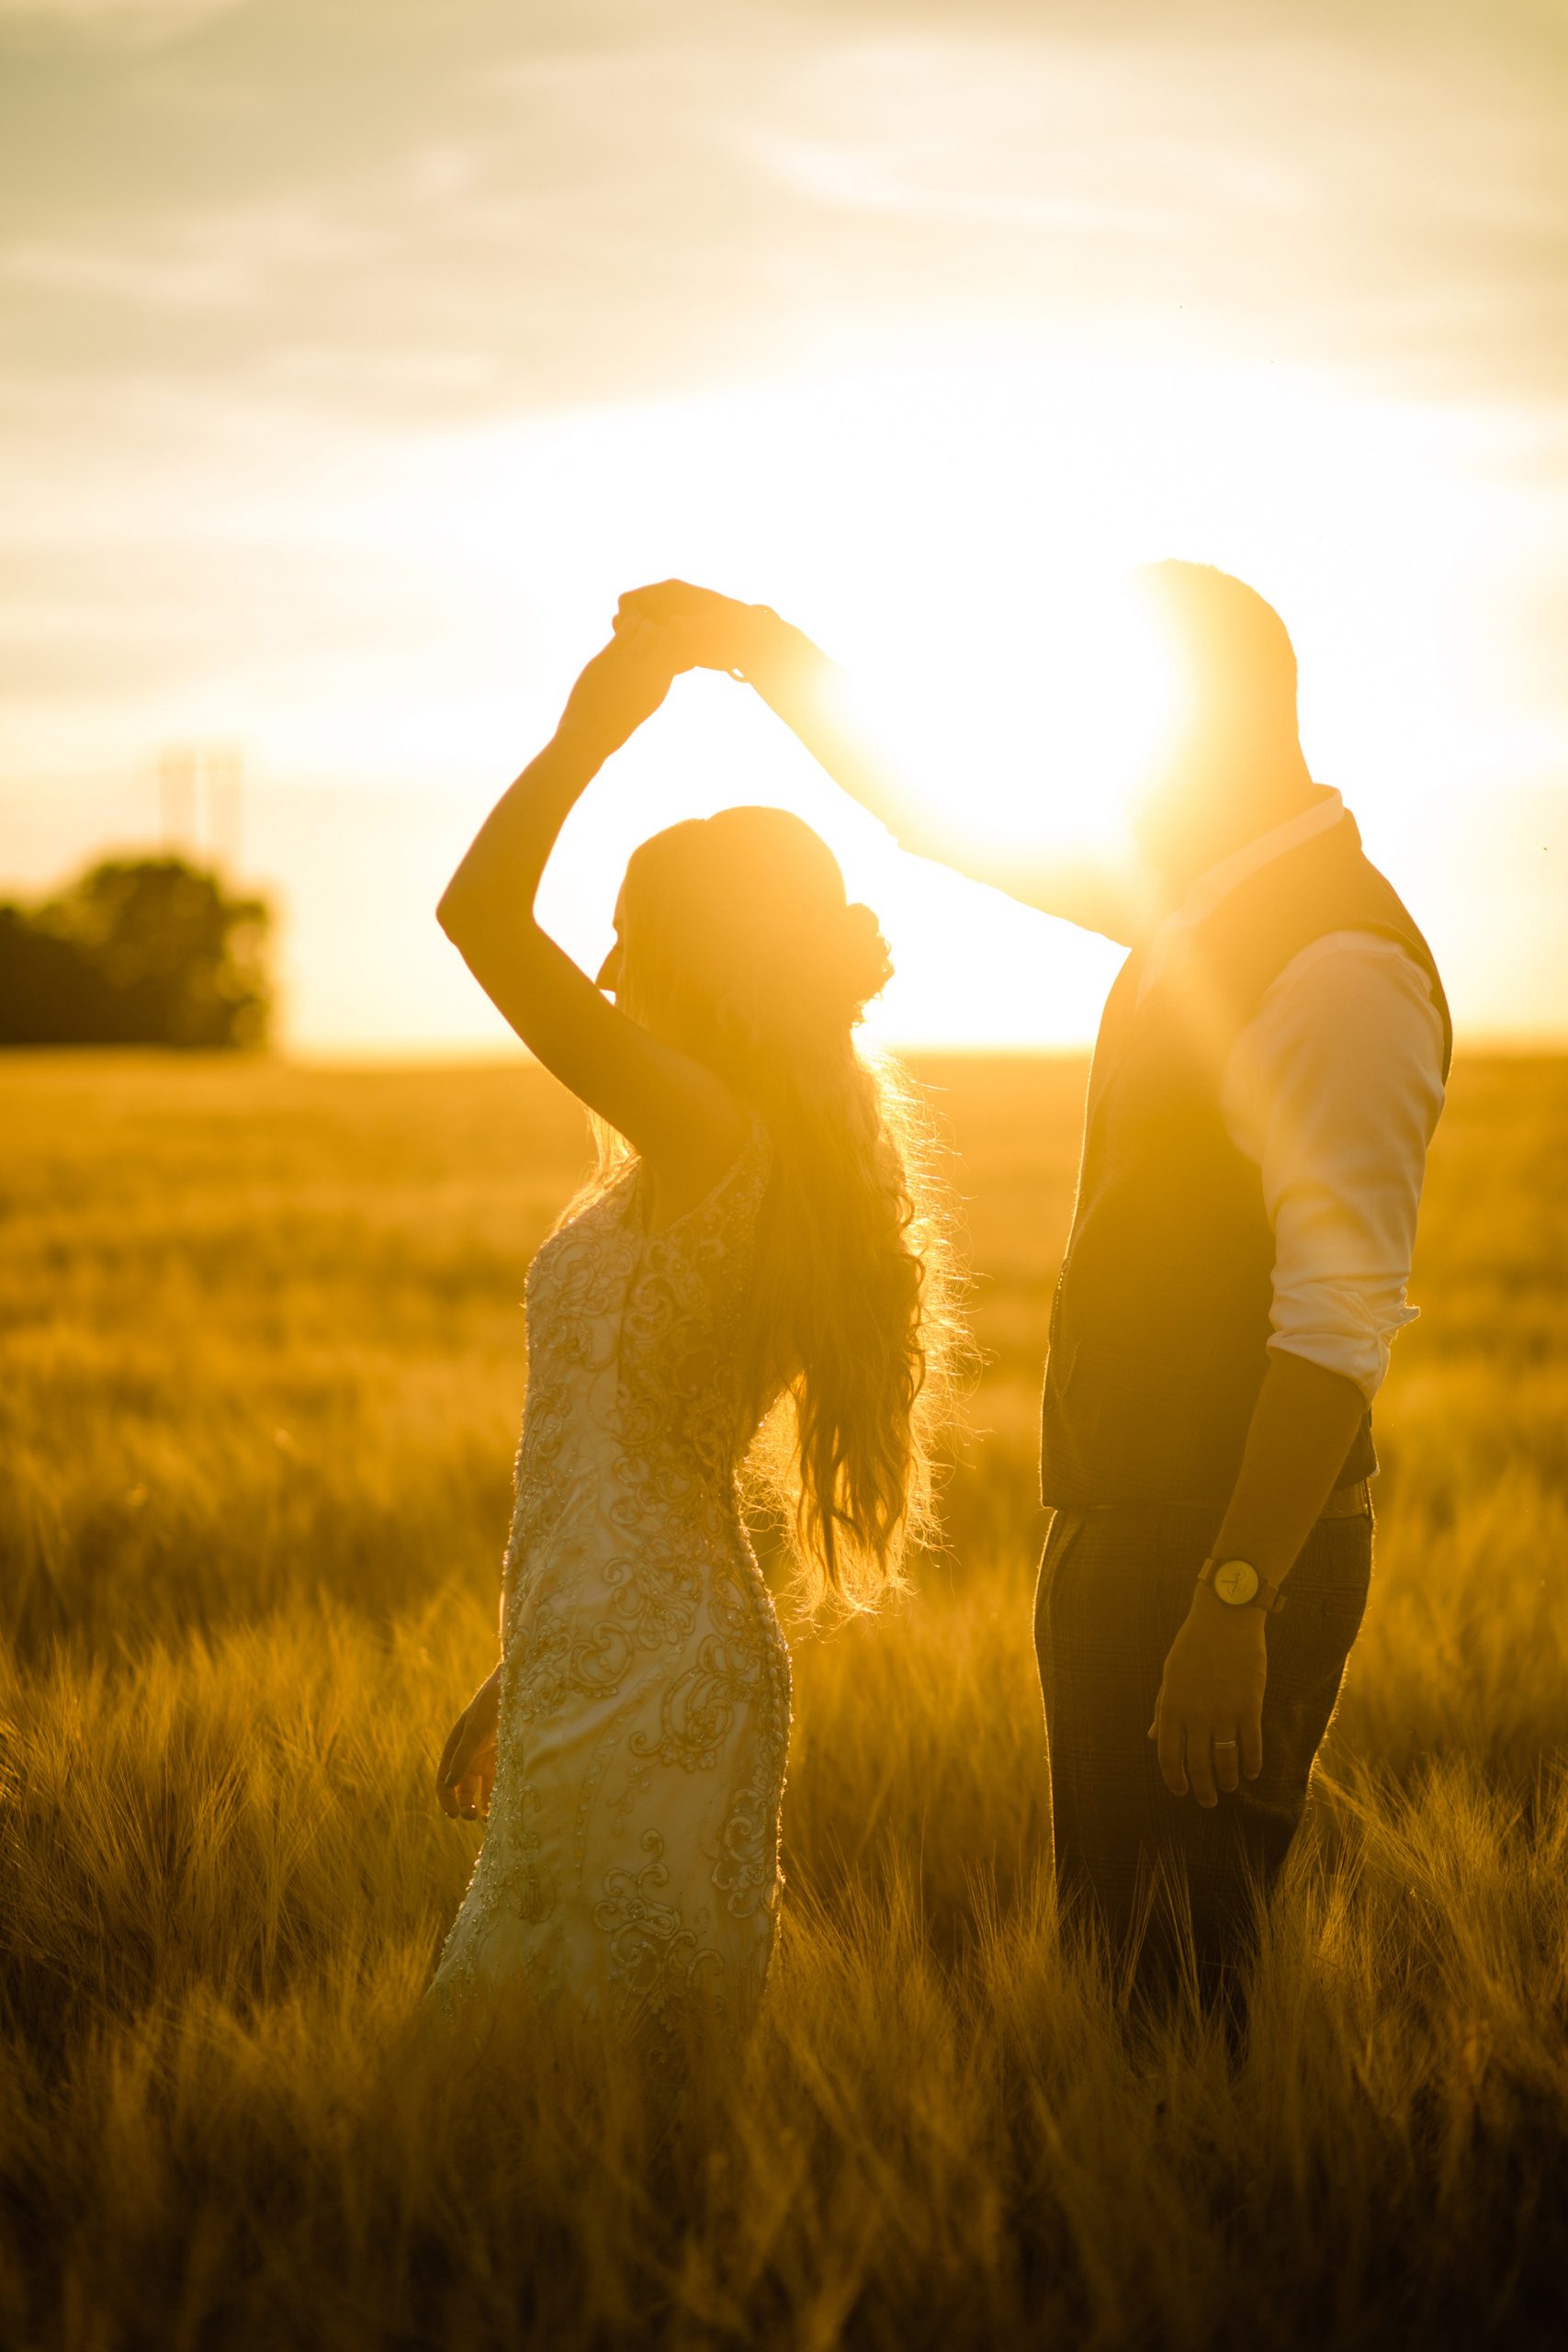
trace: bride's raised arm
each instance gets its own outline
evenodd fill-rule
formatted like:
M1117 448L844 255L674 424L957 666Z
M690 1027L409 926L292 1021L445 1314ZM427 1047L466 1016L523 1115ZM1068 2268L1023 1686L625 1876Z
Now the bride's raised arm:
M1036 910L1124 942L1140 928L1136 897L1113 872L1089 865L1073 865L983 843L922 805L892 771L886 752L856 719L844 672L807 637L766 605L750 605L682 582L670 581L630 592L621 598L615 628L656 628L667 637L672 666L717 668L750 684L838 784L886 826L902 849L943 864Z
M744 1115L715 1073L660 1040L609 1002L599 988L539 926L535 905L544 871L568 815L605 762L663 702L674 673L657 630L632 629L617 637L591 660L573 687L555 735L497 802L448 883L436 917L487 994L542 1064L630 1141L652 1169L656 1188L674 1211L705 1193L733 1159L747 1133Z

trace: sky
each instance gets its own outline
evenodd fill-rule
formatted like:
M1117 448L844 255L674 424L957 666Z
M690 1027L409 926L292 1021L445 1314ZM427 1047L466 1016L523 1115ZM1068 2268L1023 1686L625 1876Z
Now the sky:
M177 844L221 855L279 899L285 1040L306 1053L471 1052L503 1034L432 920L441 886L491 799L540 744L624 586L677 573L776 605L863 677L910 774L988 834L1071 854L1113 835L1129 685L1092 626L1128 565L1176 553L1235 570L1278 605L1298 645L1304 745L1428 932L1469 1035L1568 1036L1568 11L1555 0L1261 0L666 5L587 0L0 0L0 891L41 891L100 850ZM544 905L573 952L597 962L626 851L659 824L738 798L783 800L822 826L889 934L898 967L880 1026L905 1041L1077 1044L1090 1035L1115 951L904 856L826 783L744 688L687 680L571 818Z

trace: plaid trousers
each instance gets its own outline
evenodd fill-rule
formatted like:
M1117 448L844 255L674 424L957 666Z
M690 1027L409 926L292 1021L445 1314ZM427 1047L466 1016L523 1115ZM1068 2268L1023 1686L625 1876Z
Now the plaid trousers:
M1211 1993L1229 1985L1250 1950L1258 1898L1272 1888L1302 1817L1315 1755L1329 1724L1367 1600L1373 1543L1371 1494L1365 1482L1337 1496L1311 1532L1285 1586L1286 1608L1267 1620L1268 1677L1262 1716L1263 1770L1209 1810L1166 1789L1148 1732L1168 1650L1190 1604L1195 1577L1221 1525L1217 1510L1155 1508L1056 1510L1048 1532L1035 1598L1035 1635L1048 1737L1055 1871L1067 1917L1100 1932L1151 1991L1184 1974L1188 1925L1200 1987Z

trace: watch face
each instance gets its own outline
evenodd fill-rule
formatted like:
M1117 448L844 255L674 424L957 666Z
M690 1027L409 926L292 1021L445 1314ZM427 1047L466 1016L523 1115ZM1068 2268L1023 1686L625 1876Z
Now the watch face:
M1247 1561L1235 1560L1216 1566L1213 1578L1213 1590L1222 1600L1232 1606L1244 1605L1253 1600L1258 1589L1259 1580L1256 1570Z

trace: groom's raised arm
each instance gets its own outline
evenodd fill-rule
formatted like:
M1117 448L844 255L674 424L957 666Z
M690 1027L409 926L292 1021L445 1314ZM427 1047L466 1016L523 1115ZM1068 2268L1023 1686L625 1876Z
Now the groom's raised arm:
M1120 941L1131 941L1141 925L1134 889L1111 870L985 846L967 835L959 822L931 809L896 772L886 749L857 714L848 674L799 629L765 605L748 605L681 582L667 582L623 596L617 626L628 616L653 621L680 635L685 665L718 668L750 684L840 786L883 823L903 850L942 863L1038 910Z

